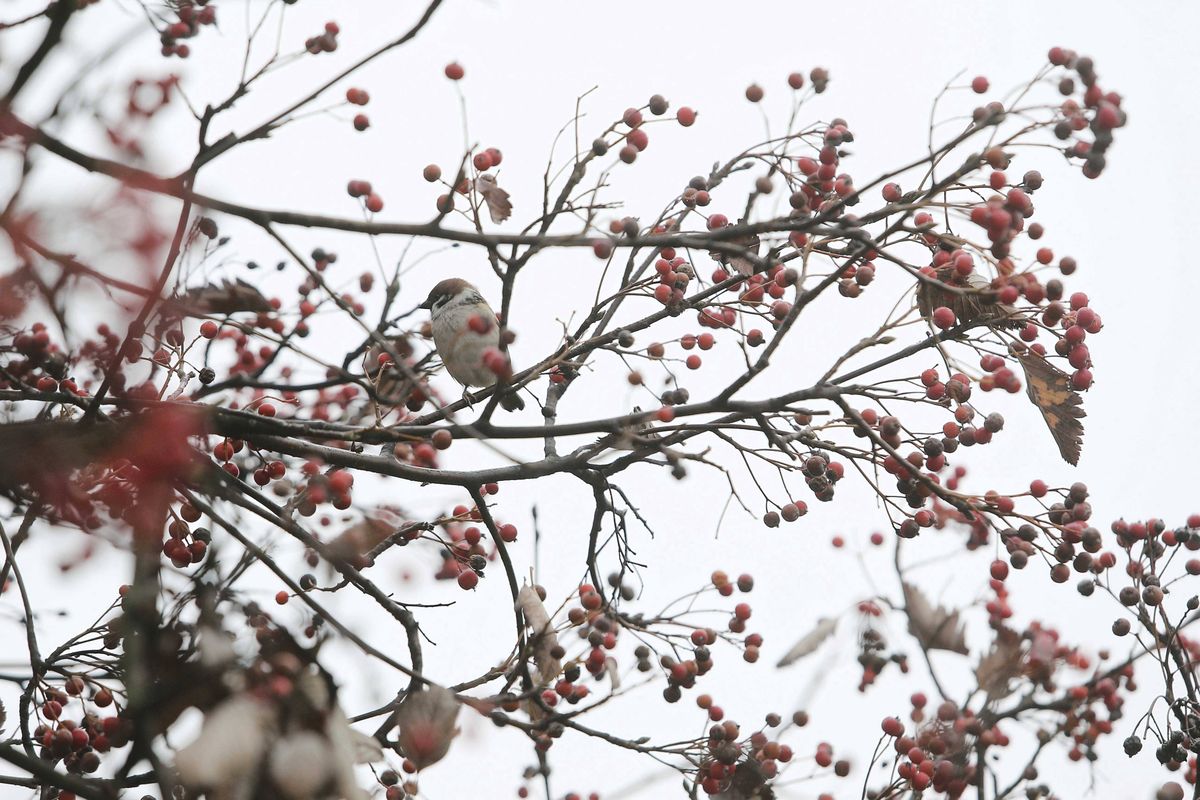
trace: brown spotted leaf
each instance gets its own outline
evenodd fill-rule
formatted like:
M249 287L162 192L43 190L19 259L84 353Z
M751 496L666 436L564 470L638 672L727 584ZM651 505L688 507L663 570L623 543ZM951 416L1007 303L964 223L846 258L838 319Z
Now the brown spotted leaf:
M492 222L498 224L508 219L511 215L513 209L508 192L499 187L493 175L483 174L476 179L475 186L485 201L491 218Z
M1013 691L1012 681L1022 673L1024 655L1020 634L1009 628L1002 626L999 630L991 648L981 659L975 670L975 673L979 688L986 691L988 701L1004 699Z
M1041 412L1064 460L1071 465L1076 465L1080 455L1084 431L1081 419L1086 416L1082 406L1082 397L1070 387L1070 379L1067 374L1050 363L1046 358L1029 351L1016 354L1025 372L1028 396Z
M917 587L906 582L902 584L908 621L909 632L918 640L925 649L940 649L967 655L969 651L965 639L964 625L960 619L958 611L949 611L940 606L934 606Z

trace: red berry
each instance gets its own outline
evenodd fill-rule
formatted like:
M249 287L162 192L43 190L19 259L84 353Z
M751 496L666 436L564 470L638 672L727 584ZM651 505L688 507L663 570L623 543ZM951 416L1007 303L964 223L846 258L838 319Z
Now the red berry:
M953 310L945 306L941 306L934 309L932 316L932 320L935 326L944 330L953 327L956 321L956 316Z
M201 324L200 331L201 336L207 339L211 339L215 338L219 330L218 324L215 321L207 320Z
M364 131L370 126L368 115L359 113L353 119L353 126L358 131Z
M478 574L472 570L466 569L458 574L457 581L459 587L465 590L471 590L478 584L479 578Z
M987 91L989 87L989 83L987 78L983 76L976 76L971 83L971 87L974 92L981 95Z
M444 73L446 77L454 81L461 80L465 74L464 68L456 62L452 62L445 66Z
M684 127L689 127L694 124L697 116L697 112L691 108L685 106L678 109L676 117L680 125Z
M428 182L436 182L441 178L442 172L441 168L435 164L428 164L423 170L422 174L424 179Z
M275 596L275 602L280 605L285 605L289 600L290 596L288 592L280 590Z
M383 200L378 194L372 193L367 196L365 203L366 209L373 213L379 213L383 208Z

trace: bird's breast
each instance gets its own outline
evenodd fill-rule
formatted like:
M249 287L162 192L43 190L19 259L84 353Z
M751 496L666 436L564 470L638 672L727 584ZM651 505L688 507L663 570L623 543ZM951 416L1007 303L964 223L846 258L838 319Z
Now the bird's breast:
M460 304L443 310L431 324L435 346L449 374L462 385L479 387L491 385L496 379L496 375L483 364L483 358L486 351L499 346L499 328L494 314L488 306L479 304ZM479 317L487 323L487 329L482 333L472 329L472 317Z

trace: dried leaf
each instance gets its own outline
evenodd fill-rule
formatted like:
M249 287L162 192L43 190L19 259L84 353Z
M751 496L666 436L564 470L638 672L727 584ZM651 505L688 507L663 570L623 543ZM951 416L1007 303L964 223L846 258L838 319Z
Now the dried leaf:
M940 606L934 606L917 587L905 582L902 584L908 621L908 631L927 649L940 649L967 655L969 651L965 639L964 626L959 617L959 611L948 611Z
M498 224L503 222L511 216L512 206L509 193L497 185L495 177L489 174L482 174L475 180L475 187L486 202L492 222Z
M461 706L454 694L444 687L432 685L428 689L408 695L402 703L396 713L396 721L399 729L397 740L403 755L414 763L418 770L437 762L445 756L459 731L455 723Z
M1003 626L998 631L991 648L981 659L975 670L978 686L986 692L989 701L1003 699L1012 692L1012 681L1021 674L1023 657L1021 636L1015 631Z
M1070 379L1067 374L1053 365L1044 357L1027 350L1016 354L1024 370L1029 398L1039 408L1064 460L1071 465L1077 465L1081 450L1084 429L1080 420L1087 415L1082 408L1082 397L1070 387Z
M792 647L779 661L777 667L787 666L816 651L820 645L836 631L838 619L821 617L813 629L796 643Z
M527 626L532 634L533 654L534 662L537 666L540 680L543 685L547 684L556 679L562 668L560 660L553 657L552 652L558 645L558 639L551 620L537 591L531 585L525 585L519 591L516 603L523 615Z

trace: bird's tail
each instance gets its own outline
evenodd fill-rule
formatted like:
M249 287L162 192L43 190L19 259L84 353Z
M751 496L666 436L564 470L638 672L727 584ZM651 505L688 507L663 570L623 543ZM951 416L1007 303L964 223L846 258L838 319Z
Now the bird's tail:
M504 409L511 412L525 409L525 402L519 393L516 389L506 388L501 390L499 402Z

